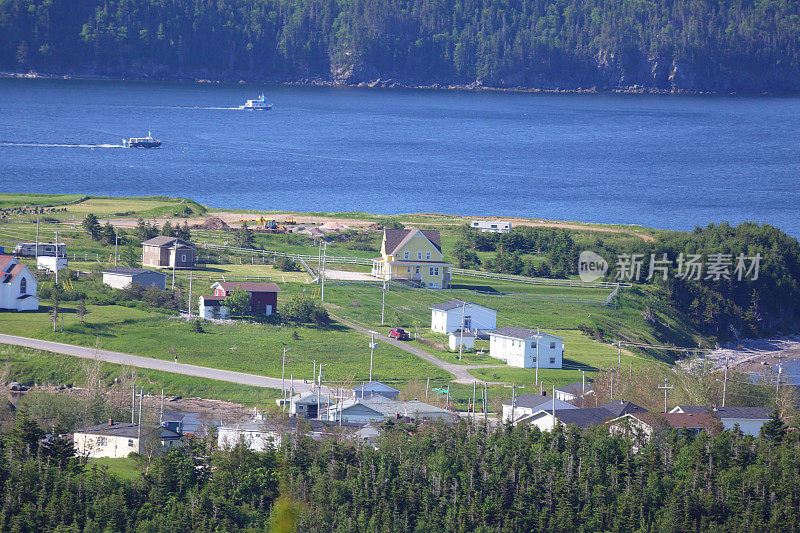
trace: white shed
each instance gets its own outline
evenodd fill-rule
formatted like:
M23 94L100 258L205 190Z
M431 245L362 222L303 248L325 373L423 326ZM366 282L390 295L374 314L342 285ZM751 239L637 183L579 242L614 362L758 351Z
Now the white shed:
M463 345L463 347L471 349L474 348L476 336L475 334L469 331L462 332L459 330L449 333L449 348L454 351L459 349L459 345Z
M564 339L542 331L536 331L517 327L507 326L502 328L489 332L490 342L490 356L503 360L510 366L525 368L535 368L537 364L537 353L539 358L538 368L562 368L564 347Z
M464 329L472 331L481 330L492 330L496 328L496 321L497 311L493 309L474 303L456 299L444 303L431 306L431 330L445 335L462 328L462 319Z
M166 275L162 273L146 269L129 267L114 267L102 272L104 284L119 289L124 289L134 283L137 283L145 288L154 287L161 290L165 290L166 286Z
M206 319L226 319L229 315L229 308L223 305L222 304L226 297L213 295L214 296L204 295L199 297L198 302L199 316Z
M264 420L255 419L228 426L222 426L217 429L218 433L218 446L222 448L229 449L233 447L239 442L243 442L246 447L251 450L261 452L279 447L282 441L283 433L279 427Z

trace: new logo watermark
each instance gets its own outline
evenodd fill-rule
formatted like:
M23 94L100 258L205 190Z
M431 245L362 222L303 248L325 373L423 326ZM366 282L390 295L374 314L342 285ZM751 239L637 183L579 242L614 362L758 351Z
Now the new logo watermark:
M578 267L578 273L581 281L588 283L596 281L604 277L608 269L608 263L602 256L592 251L584 251L580 253Z

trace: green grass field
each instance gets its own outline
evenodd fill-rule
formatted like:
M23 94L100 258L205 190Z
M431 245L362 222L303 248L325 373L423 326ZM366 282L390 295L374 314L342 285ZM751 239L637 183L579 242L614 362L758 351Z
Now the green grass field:
M101 469L105 469L109 473L114 475L123 480L134 480L140 478L143 470L141 462L135 458L131 457L126 457L122 458L90 458L87 463L88 468L96 467Z
M62 309L64 320L63 332L53 333L46 306L36 313L0 313L0 329L6 333L50 340L169 360L177 354L180 362L276 377L281 377L282 347L292 348L286 360L286 378L294 373L296 379L312 379L314 361L325 363L324 372L327 379L339 381L359 381L369 378L369 357L368 338L336 324L329 328L297 327L243 322L229 325L207 324L204 333L195 333L187 321L133 308L118 306L87 306L89 312L83 325L76 317L73 304L65 304ZM402 383L410 379L446 378L448 374L413 355L387 344L381 344L375 351L374 378L393 383Z

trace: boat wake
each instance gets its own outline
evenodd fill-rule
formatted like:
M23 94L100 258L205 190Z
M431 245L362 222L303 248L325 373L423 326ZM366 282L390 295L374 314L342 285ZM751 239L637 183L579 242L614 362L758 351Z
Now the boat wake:
M11 146L34 147L57 147L80 148L124 148L124 146L120 144L72 144L42 143L22 142L0 141L0 146Z

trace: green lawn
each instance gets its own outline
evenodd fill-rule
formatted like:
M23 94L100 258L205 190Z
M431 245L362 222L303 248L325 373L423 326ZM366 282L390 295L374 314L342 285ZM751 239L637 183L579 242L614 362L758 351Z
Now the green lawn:
M117 378L134 374L136 383L144 388L145 394L160 395L162 388L167 395L177 395L185 397L197 397L230 401L249 406L257 406L264 408L275 405L273 400L281 396L278 389L270 389L147 369L138 369L110 363L100 363L98 377L102 382L104 387L113 387ZM91 369L93 362L75 357L44 351L9 345L0 345L0 367L8 371L8 381L16 381L29 386L36 385L70 385L79 387L96 386L88 383L88 375L95 372Z
M141 477L142 471L142 465L140 461L132 457L126 457L122 458L92 458L88 459L87 467L91 468L95 467L103 469L123 480L133 480Z
M54 205L77 201L85 197L80 195L64 194L26 194L4 193L0 195L0 208L4 208L28 206Z
M281 377L282 347L292 348L286 360L286 377L293 373L296 379L312 379L314 361L325 363L324 374L330 380L359 382L369 377L369 357L368 338L337 324L325 329L242 322L228 325L206 324L206 333L194 333L189 322L160 314L119 306L87 306L89 312L84 323L80 323L74 312L74 304L64 304L64 331L53 333L46 306L36 313L0 313L0 329L7 333L111 350L169 360L177 354L180 362L276 377ZM375 351L374 378L391 383L403 383L409 379L446 378L448 374L434 366L393 346L381 343Z

